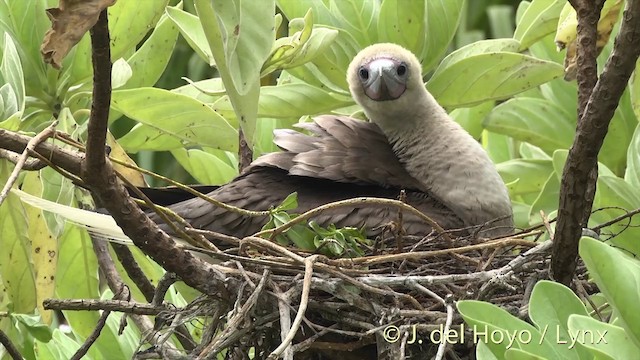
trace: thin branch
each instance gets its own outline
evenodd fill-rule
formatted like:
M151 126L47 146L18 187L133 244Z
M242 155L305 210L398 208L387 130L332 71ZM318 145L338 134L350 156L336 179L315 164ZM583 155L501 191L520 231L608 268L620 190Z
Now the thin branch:
M47 166L47 164L40 160L31 158L26 160L22 168L23 170L32 171L36 171L41 169ZM5 159L14 164L17 164L20 160L21 157L20 154L4 149L0 149L0 158Z
M54 128L57 126L58 122L57 120L50 124L50 125L35 136L28 142L26 147L17 162L4 187L0 192L0 206L8 194L13 185L17 180L21 170L22 170L29 156L29 152L33 150L36 146L44 141L53 135L55 131Z
M73 299L45 299L43 302L44 309L51 310L91 311L95 311L99 310L106 311L113 311L138 315L157 315L163 312L177 312L178 310L165 304L155 305L131 301L117 300Z
M87 337L82 345L73 355L70 360L78 360L83 358L98 338L102 330L106 324L107 319L111 312L107 310L101 314L95 327L91 334ZM114 299L126 299L130 297L129 289L125 286L121 287L121 291L114 295Z
M311 284L311 280L313 273L313 266L319 255L314 255L304 259L305 269L302 293L299 308L288 334L285 339L267 358L269 360L276 360L290 345L302 322L307 308Z
M4 331L3 332L0 328L0 344L2 344L7 352L11 357L14 360L20 360L24 359L22 355L21 355L19 351L11 341Z

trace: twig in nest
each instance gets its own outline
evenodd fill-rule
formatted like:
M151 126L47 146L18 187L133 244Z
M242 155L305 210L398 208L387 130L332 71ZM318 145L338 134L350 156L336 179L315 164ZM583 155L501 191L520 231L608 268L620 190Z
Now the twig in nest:
M93 311L97 310L108 311L115 311L129 314L146 315L157 315L163 312L171 312L178 311L163 304L156 306L151 304L120 300L106 300L84 299L50 299L43 300L44 309L49 310Z
M99 336L102 330L106 324L107 319L111 312L107 310L102 313L99 318L95 328L82 345L73 355L70 360L78 360L82 358L88 351L93 344ZM129 299L130 295L128 287L123 285L119 292L112 298L116 299Z
M4 187L0 193L0 206L4 201L7 196L9 191L13 185L17 180L21 170L22 170L29 156L30 152L32 152L38 144L44 141L53 135L55 131L54 129L57 125L59 121L55 120L50 125L35 136L29 141L21 155L16 163L16 165L8 179Z
M542 209L541 211L540 209L540 215L543 221L545 227L549 235L551 240L553 241L554 237L554 233L552 229L548 218Z
M450 238L446 231L435 221L412 206L397 200L381 198L360 197L356 198L338 201L323 205L308 211L296 217L290 221L282 225L275 228L262 231L253 235L257 237L266 235L270 235L272 239L286 230L295 225L311 218L326 210L347 207L353 207L363 205L391 206L409 212L423 220L428 224L443 237L450 240Z
M308 302L311 285L311 280L313 273L313 266L319 255L313 255L304 259L305 271L300 304L298 310L288 334L284 340L267 358L269 360L276 360L289 346L299 328L306 311Z
M239 310L227 323L225 329L216 336L208 346L206 346L196 359L204 359L215 358L216 354L233 342L241 333L237 330L242 320L248 317L250 311L258 301L258 299L264 288L270 273L269 270L265 269L261 279L257 286L246 301Z
M453 297L451 294L447 294L446 298L444 299L432 291L420 284L414 281L409 282L412 287L430 296L435 299L439 302L445 307L447 312L447 316L444 329L442 334L448 334L453 320L453 316L454 310L452 305L453 301L452 302ZM441 341L438 347L437 353L434 360L439 360L443 359L444 355L447 345L447 341Z

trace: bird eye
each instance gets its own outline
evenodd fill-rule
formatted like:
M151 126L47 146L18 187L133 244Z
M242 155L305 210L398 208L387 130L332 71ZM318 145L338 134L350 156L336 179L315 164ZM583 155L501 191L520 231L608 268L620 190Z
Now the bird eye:
M366 68L362 67L361 67L358 72L360 79L365 81L369 79L369 72Z
M398 76L404 76L407 72L407 66L403 63L397 67L396 72Z

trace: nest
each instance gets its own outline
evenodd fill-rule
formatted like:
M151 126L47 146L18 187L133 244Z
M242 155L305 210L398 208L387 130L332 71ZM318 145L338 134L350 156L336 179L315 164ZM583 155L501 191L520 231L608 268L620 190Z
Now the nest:
M227 239L233 246L217 256L221 261L216 267L220 281L219 297L202 296L183 309L168 308L160 313L156 328L160 334L172 334L180 324L198 321L203 330L202 342L186 352L195 358L212 359L222 352L227 359L246 359L249 353L256 359L335 359L474 358L475 346L471 338L455 343L441 343L428 341L434 331L445 331L463 322L455 307L455 301L470 299L487 301L502 307L514 315L526 319L528 298L535 282L548 277L551 242L526 240L542 236L542 230L534 230L499 239L479 240L471 236L453 238L447 233L433 233L426 237L394 236L379 238L363 257L333 259L284 247L263 238L249 237L238 242ZM584 268L580 266L578 278L584 278Z

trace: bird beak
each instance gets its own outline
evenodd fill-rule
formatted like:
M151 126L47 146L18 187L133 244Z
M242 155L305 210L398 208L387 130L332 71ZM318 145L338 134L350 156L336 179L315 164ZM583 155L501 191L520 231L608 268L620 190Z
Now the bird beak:
M379 58L372 61L363 67L369 71L369 78L365 81L362 80L365 94L371 99L375 101L396 100L406 91L406 83L407 77L406 70L399 75L398 68L405 65L393 59L385 58Z

